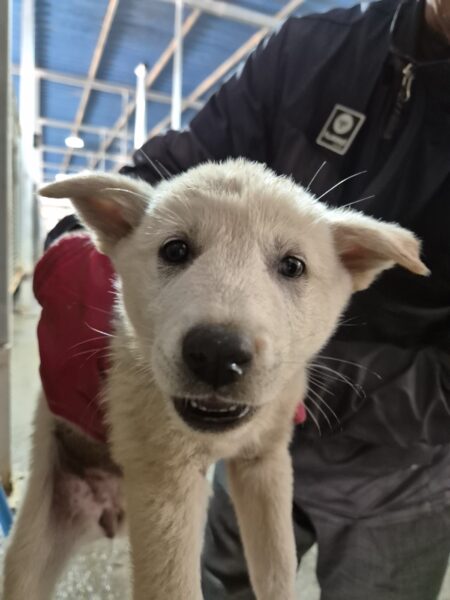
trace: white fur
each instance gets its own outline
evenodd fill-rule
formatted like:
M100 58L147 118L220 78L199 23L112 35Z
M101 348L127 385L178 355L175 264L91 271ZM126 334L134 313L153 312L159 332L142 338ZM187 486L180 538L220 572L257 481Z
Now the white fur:
M306 365L329 338L353 291L367 287L376 275L396 262L421 275L427 272L419 257L419 244L412 234L396 226L379 222L349 210L330 210L288 179L277 177L263 166L241 160L200 166L152 189L147 184L116 175L94 174L76 177L46 187L41 194L54 197L71 197L82 218L95 234L100 248L110 256L119 276L115 337L112 342L113 362L104 393L112 433L110 442L114 459L122 469L132 552L134 600L201 600L200 559L207 493L204 473L218 459L228 460L231 494L235 504L253 586L258 600L294 600L296 557L291 517L292 475L288 450L294 411L306 392ZM190 328L204 322L231 325L252 340L255 357L248 374L233 388L232 399L258 408L253 417L234 430L218 434L200 433L189 428L175 412L171 397L211 395L206 385L192 379L183 366L180 340ZM45 484L52 459L47 421L38 416L35 437L35 466L7 560L5 600L48 600L59 566L55 557L36 562L31 558L50 543L66 549L68 531L56 531L49 518L50 492ZM157 251L166 240L183 235L194 247L195 258L187 268L169 272L161 266ZM284 255L295 255L306 261L306 273L298 279L284 279L276 270ZM56 565L45 586L36 588L36 581L50 573L50 563Z

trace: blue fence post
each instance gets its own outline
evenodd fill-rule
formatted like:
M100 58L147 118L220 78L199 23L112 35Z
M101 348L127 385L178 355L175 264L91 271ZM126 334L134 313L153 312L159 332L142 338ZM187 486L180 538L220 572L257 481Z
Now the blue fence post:
M5 492L1 484L0 485L0 526L3 531L5 537L9 534L12 524L13 519L11 510L10 509Z

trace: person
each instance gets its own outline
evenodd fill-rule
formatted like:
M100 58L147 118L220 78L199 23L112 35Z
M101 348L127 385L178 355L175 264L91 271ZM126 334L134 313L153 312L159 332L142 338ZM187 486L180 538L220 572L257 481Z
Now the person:
M323 600L436 600L447 567L450 551L450 69L450 0L380 0L366 8L337 9L323 14L290 19L251 54L243 67L216 92L183 132L171 131L147 141L122 172L155 183L164 175L175 174L201 162L241 156L268 164L276 173L288 175L332 206L351 205L370 215L396 222L414 231L423 241L423 256L432 273L429 278L419 278L397 268L384 274L369 290L355 295L332 341L311 368L310 390L306 401L309 417L304 425L296 427L292 442L292 457L295 476L293 518L299 560L316 541L318 545L317 573ZM228 495L224 465L217 466L203 554L203 585L205 600L253 600L238 528Z

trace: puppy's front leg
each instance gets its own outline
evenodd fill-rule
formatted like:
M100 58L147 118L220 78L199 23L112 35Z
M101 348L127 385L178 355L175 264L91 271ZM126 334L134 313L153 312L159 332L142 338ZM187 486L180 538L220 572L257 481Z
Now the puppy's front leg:
M291 459L287 447L280 447L267 455L251 460L237 459L230 461L228 466L231 494L236 510L252 585L258 600L295 600L296 552L292 518L292 498L293 492Z
M140 470L125 470L125 492L127 500L133 572L133 600L201 600L200 563L207 495L207 482L199 470L185 466L175 472L172 465L162 465Z

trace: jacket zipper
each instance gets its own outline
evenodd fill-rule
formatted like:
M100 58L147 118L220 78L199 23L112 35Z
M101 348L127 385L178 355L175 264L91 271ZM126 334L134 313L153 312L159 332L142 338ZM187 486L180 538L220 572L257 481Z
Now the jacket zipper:
M384 132L383 138L386 140L391 140L398 129L405 106L410 101L411 95L412 85L415 77L414 66L412 63L408 63L402 70L402 83L395 102L394 107L390 116Z

